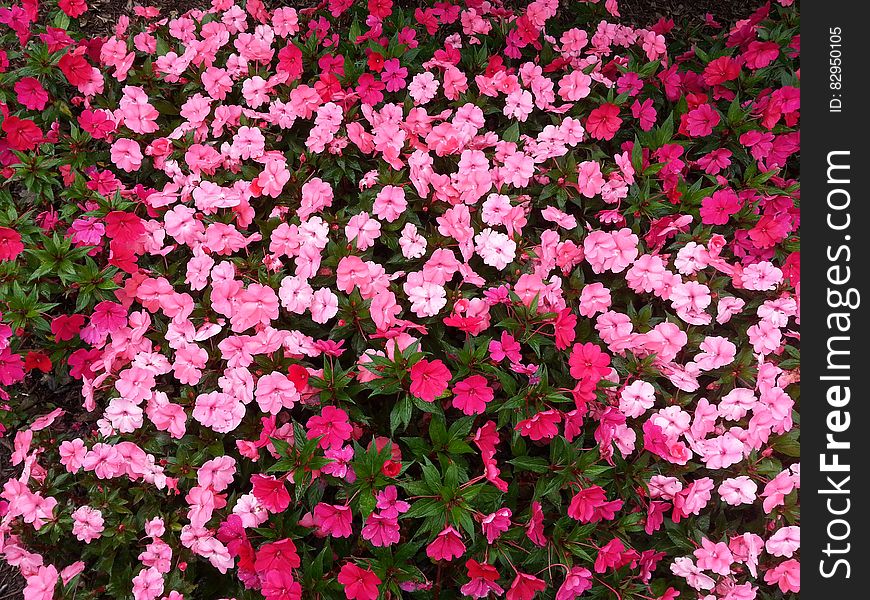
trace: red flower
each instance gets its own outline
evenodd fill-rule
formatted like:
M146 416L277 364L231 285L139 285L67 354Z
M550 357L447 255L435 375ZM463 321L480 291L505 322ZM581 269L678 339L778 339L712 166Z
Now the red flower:
M9 116L4 119L2 126L2 130L6 135L7 141L11 149L21 151L26 151L34 149L43 139L42 131L33 121L12 116Z
M369 70L377 72L382 72L384 65L384 58L382 54L373 51L369 51L367 63Z
M410 371L411 381L410 390L411 394L428 402L432 402L447 389L451 377L451 373L441 360L430 361L423 359L413 365Z
M619 116L620 108L614 104L610 103L606 103L591 111L587 120L586 129L593 138L603 140L609 140L613 138L622 124L622 120Z
M145 226L142 219L134 214L122 211L112 211L107 214L105 218L105 232L107 237L116 241L127 244L137 242L141 236L145 233Z
M92 67L81 54L85 48L80 48L66 54L58 61L58 66L71 85L77 86L81 85L89 81L92 73Z
M67 341L78 335L84 324L85 320L83 315L78 314L72 315L61 315L52 319L51 326L51 330L55 337L55 342Z
M703 74L704 82L711 86L721 84L738 78L740 73L740 63L736 60L728 56L722 56L710 62L706 67Z
M25 371L31 371L37 369L45 373L51 372L52 364L48 356L41 352L34 352L30 351L25 358L24 367Z
M66 14L70 17L74 18L78 17L87 11L88 7L85 0L58 0L58 7Z
M0 227L0 261L13 260L24 250L24 246L21 240L21 235L16 231L10 228L4 227Z

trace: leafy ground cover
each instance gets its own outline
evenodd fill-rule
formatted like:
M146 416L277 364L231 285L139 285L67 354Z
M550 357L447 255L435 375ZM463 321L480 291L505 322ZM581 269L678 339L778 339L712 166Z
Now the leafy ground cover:
M137 6L102 37L82 32L76 21L89 17L85 0L0 7L0 313L0 420L9 453L0 494L0 555L21 576L24 598L340 598L549 598L746 600L792 598L799 592L799 15L789 1L763 5L731 25L703 18L680 28L665 18L645 28L623 24L616 2L406 3L336 0L300 9L222 0L168 19L155 7Z

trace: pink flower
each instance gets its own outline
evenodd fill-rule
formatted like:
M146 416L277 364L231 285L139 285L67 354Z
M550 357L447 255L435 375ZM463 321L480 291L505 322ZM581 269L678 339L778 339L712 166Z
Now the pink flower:
M721 542L715 543L703 537L701 541L702 547L694 551L698 567L722 575L729 575L731 565L734 560L731 552L726 544Z
M503 331L500 337L500 341L492 340L489 345L490 358L495 361L500 362L506 358L512 363L520 362L521 356L520 352L521 348L520 344L516 342L515 338L505 331Z
M580 315L592 318L596 313L607 311L611 304L611 291L599 282L593 282L583 287L580 298L579 305L579 311Z
M445 560L449 561L461 556L465 553L466 548L458 531L453 527L448 525L426 548L426 554L433 560Z
M597 557L594 564L594 571L601 574L610 568L614 568L621 562L623 553L625 548L622 542L619 538L614 538L599 549Z
M788 559L775 567L765 572L764 577L765 582L769 584L776 584L783 593L796 592L800 592L800 563L795 559Z
M379 592L377 586L381 583L381 579L371 570L365 570L352 563L346 563L341 569L337 577L338 582L343 586L345 595L348 600L375 600L378 596Z
M657 113L654 107L652 98L648 98L641 102L636 99L631 108L633 117L639 120L640 127L644 131L649 131L655 124Z
M685 132L692 137L702 137L712 134L714 127L719 124L721 118L718 112L709 104L705 103L690 111L682 117L681 132L685 126Z
M26 108L30 110L42 111L46 106L48 99L48 94L37 79L33 77L23 77L14 84L14 89L18 102Z
M488 598L491 593L499 596L505 591L496 582L499 578L499 574L497 570L494 566L479 563L473 559L469 559L465 564L470 581L463 585L460 590L463 595L475 598Z
M291 409L299 400L299 394L294 384L286 375L276 372L262 376L258 379L254 396L261 410L265 413L276 414L283 408Z
M501 534L509 529L511 525L511 520L512 513L509 508L502 508L486 516L485 516L481 522L482 529L486 537L489 544L492 544Z
M594 161L583 161L578 166L578 174L577 189L585 198L591 198L600 193L605 182L598 162Z
M335 316L338 312L339 305L338 298L332 291L327 288L321 288L313 293L310 306L312 319L315 323L324 324Z
M517 572L517 575L506 595L506 600L530 600L540 592L546 590L546 583L540 579L528 574Z
M39 566L34 573L26 577L26 586L23 592L23 596L24 600L53 600L54 596L54 590L58 580L58 573L56 568L52 565L46 566Z
M432 402L444 392L447 390L451 376L450 372L441 360L429 361L425 359L421 359L411 367L410 372L411 381L410 390L411 394L427 402Z
M371 542L374 547L384 547L400 542L400 528L397 520L398 512L391 516L387 516L383 513L372 513L367 519L362 531L362 537Z
M291 539L286 538L278 541L264 544L256 551L254 567L258 572L265 573L276 570L281 571L288 571L292 569L298 569L301 565L301 560L298 554L296 546Z
M629 228L623 228L614 232L594 231L589 233L584 240L583 245L585 258L590 264L595 274L610 270L615 273L619 273L626 269L637 257L639 253L637 247L639 239Z
M133 586L132 591L134 600L154 600L164 592L164 581L163 576L155 567L150 567L140 571L138 575L132 579Z
M345 538L350 537L353 533L352 522L353 516L349 506L335 505L331 505L321 502L316 505L314 511L314 516L320 529L327 534L333 537L340 538Z
M349 419L346 412L334 406L324 406L320 415L313 416L306 422L307 434L307 439L311 440L320 437L319 446L323 449L336 449L341 447L346 440L350 439L353 428L349 423Z
M83 506L72 512L73 524L72 533L81 542L89 544L94 540L98 539L104 528L103 514L98 510L89 506Z
M273 569L262 575L263 583L261 590L266 600L301 600L302 596L302 588L300 583L294 580L290 572L278 569Z
M712 225L724 225L728 223L730 216L738 212L741 207L741 203L736 193L730 188L717 190L710 196L702 199L700 212L703 224Z
M384 62L384 69L381 74L382 81L386 84L386 88L388 92L396 92L406 87L406 83L405 79L408 75L408 68L401 67L399 59L393 58Z
M765 545L767 552L774 556L790 558L800 547L800 527L796 526L786 526L781 528L768 539Z
M75 440L62 442L59 447L60 461L68 472L75 473L81 468L88 450L81 439L73 439Z
M473 375L455 384L453 391L455 396L452 402L453 406L467 415L482 414L485 412L487 403L493 400L494 396L494 392L487 384L486 378L480 375Z
M573 70L559 81L559 96L566 101L573 102L582 99L589 95L592 78L580 70Z
M381 491L376 493L376 507L381 511L381 515L388 517L395 517L406 512L410 509L410 505L406 502L397 499L397 488L393 485L389 485Z
M561 421L561 414L555 410L547 410L535 414L532 418L520 421L515 428L522 436L527 437L534 441L545 439L551 439L558 434L557 424Z
M376 197L374 202L373 211L377 217L391 223L397 220L402 213L407 209L404 190L397 186L388 185L383 187Z
M574 566L568 573L565 580L556 593L556 600L572 600L581 595L592 587L592 572L585 568Z

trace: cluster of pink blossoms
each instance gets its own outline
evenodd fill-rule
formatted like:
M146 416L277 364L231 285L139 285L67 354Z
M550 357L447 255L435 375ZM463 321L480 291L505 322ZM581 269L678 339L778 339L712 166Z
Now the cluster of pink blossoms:
M695 65L700 53L668 54L673 21L639 29L602 20L593 27L571 22L557 0L536 0L516 13L490 1L440 2L400 13L390 0L329 0L312 9L268 9L259 1L212 0L211 7L168 19L140 6L105 38L77 41L46 31L73 95L74 124L103 160L59 167L75 209L41 211L26 239L54 235L112 272L111 281L84 313L61 304L41 334L63 351L55 356L13 344L13 329L0 324L0 383L8 387L55 366L80 384L84 424L64 432L66 406L18 426L11 463L21 470L0 492L0 554L25 576L27 600L49 600L57 585L84 585L96 563L92 554L62 569L30 543L52 529L93 549L118 541L134 559L123 592L138 600L179 600L199 594L186 570L278 600L298 600L308 592L362 600L454 589L469 598L573 600L595 587L656 599L755 600L761 586L799 592L798 462L785 449L794 439L796 367L788 362L799 344L800 294L797 188L792 172L799 145L799 77L790 69L800 39L769 39L770 5L716 35L728 52ZM0 164L12 168L31 128L8 110L40 111L50 99L38 79L19 78L4 115ZM744 98L735 83L776 66L795 80ZM0 226L0 262L23 261L22 234ZM758 506L765 530L732 519L724 529L709 516ZM36 19L19 9L0 9L0 22L21 36ZM69 138L67 125L41 133L45 141ZM64 15L79 15L82 2L60 2ZM705 518L709 532L685 528ZM615 0L603 7L618 18Z

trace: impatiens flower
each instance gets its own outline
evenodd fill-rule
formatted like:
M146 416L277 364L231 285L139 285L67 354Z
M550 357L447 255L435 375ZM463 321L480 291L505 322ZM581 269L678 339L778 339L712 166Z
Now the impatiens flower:
M331 406L324 406L320 415L316 415L309 418L306 424L308 440L319 438L319 446L324 449L341 447L345 441L350 438L352 430L347 413L341 409Z
M590 342L580 344L574 344L569 358L570 372L571 376L577 379L587 379L595 383L605 376L610 372L610 356L603 352L598 346Z
M543 439L550 439L554 437L558 434L557 424L562 420L561 414L553 409L536 413L532 418L523 420L517 424L516 429L522 435L536 441Z
M716 112L710 104L705 103L683 115L682 120L681 129L685 126L686 133L690 136L695 137L702 137L712 134L714 127L719 124L721 118L718 112Z
M283 408L291 409L299 399L299 394L295 385L288 377L280 373L272 373L263 376L258 379L254 396L262 411L272 414L276 414Z
M138 575L133 578L133 587L132 591L134 600L154 600L160 596L164 590L164 580L163 576L156 568L150 567L140 571Z
M609 140L613 138L622 124L622 120L619 116L619 107L614 104L606 103L592 110L589 114L586 124L586 129L593 138L601 140Z
M488 543L492 544L501 534L509 529L511 524L510 518L512 514L510 509L506 508L502 508L491 514L484 517L481 523L483 531L487 539Z
M8 412L0 428L11 455L0 488L0 555L21 574L24 600L113 595L140 600L261 596L266 600L462 597L518 600L635 597L651 600L751 600L788 596L800 589L799 464L795 459L800 309L800 37L794 0L778 0L727 28L712 13L682 32L666 17L641 29L620 18L616 0L593 0L610 18L586 22L595 11L562 2L327 0L299 9L263 0L214 0L197 10L136 6L100 36L82 34L67 22L88 11L88 0L22 1L0 6L0 171L6 184L0 202L0 408ZM87 563L50 550L77 545L96 550ZM64 397L29 393L47 383Z
M448 526L426 547L426 554L433 560L445 560L449 561L462 556L465 552L466 548L458 531L453 526Z
M516 243L506 235L487 228L475 236L475 250L482 258L484 263L499 270L503 269L515 259Z
M769 554L779 557L785 557L790 558L800 547L800 527L796 526L785 526L776 531L765 543L765 548Z
M398 512L393 516L388 516L383 513L372 513L367 519L362 531L362 535L363 539L370 541L374 547L385 547L399 542L401 538L399 525L397 519Z
M621 561L623 552L625 551L625 546L619 538L614 538L599 549L594 565L594 571L597 573L602 573L611 568L615 568Z
M592 572L585 568L575 566L567 574L565 580L556 593L556 600L573 600L592 588Z
M253 485L253 493L259 503L268 510L273 513L280 513L287 509L290 503L290 496L283 481L272 476L261 475L257 474L252 476L251 480Z
M24 251L24 245L22 242L22 238L19 232L13 229L6 227L0 227L0 261L8 261L13 260Z
M794 559L789 559L764 572L764 581L770 584L776 584L783 593L796 592L800 592L800 563Z
M698 567L722 575L729 575L733 557L727 545L721 542L715 543L703 537L701 543L701 547L694 551Z
M264 596L268 600L301 600L302 596L302 588L300 583L294 580L291 573L280 569L273 569L266 572L261 590Z
M265 573L272 571L288 571L292 569L298 569L301 565L301 561L296 546L292 540L287 538L264 544L257 549L254 567L258 572Z
M410 388L411 394L427 402L432 402L447 389L451 376L450 372L441 360L430 361L426 359L422 359L411 367L410 372L411 383Z
M88 506L83 506L72 512L73 524L73 533L80 542L88 543L99 538L104 528L104 522L101 511L92 508Z
M494 392L487 384L487 379L479 375L474 375L456 383L452 391L455 395L452 404L466 415L481 414L486 410L486 404L494 399Z
M472 598L487 598L492 592L497 596L503 595L504 591L496 582L499 578L499 574L496 568L487 564L482 564L473 559L469 559L465 564L468 576L470 580L460 588L461 593Z
M15 150L24 151L28 151L34 149L41 142L43 137L42 132L36 124L31 119L23 119L10 115L5 117L0 128L4 134L10 148Z
M512 582L511 586L506 595L506 600L530 600L536 596L538 592L546 590L546 583L542 580L528 574L517 572L516 578Z
M372 571L363 569L352 563L346 563L341 569L337 577L338 582L343 586L345 595L348 600L375 600L379 595L378 587L381 583L381 579Z
M353 533L352 522L353 515L349 506L331 505L322 502L317 504L314 509L314 516L320 529L327 534L333 537L342 538L350 537Z
M55 596L54 592L58 579L58 570L52 565L45 566L39 565L32 574L26 577L26 585L23 591L23 598L26 600L52 600Z
M42 111L45 107L48 100L48 94L37 79L33 77L24 77L15 82L13 89L15 90L18 102L30 110Z
M130 139L123 138L115 141L111 148L111 160L117 167L127 172L132 172L138 170L142 164L143 156L140 148L137 142Z

